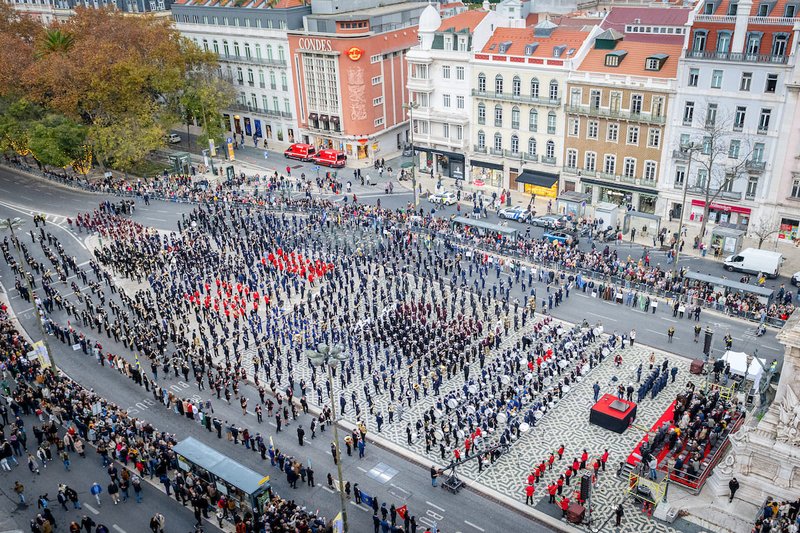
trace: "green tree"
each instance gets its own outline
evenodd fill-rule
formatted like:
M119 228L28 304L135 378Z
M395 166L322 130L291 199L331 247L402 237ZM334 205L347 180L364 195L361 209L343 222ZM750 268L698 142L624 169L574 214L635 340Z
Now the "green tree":
M42 117L42 109L25 98L17 99L10 96L0 100L0 138L0 148L4 151L12 151L18 155L27 156L30 152L31 126Z
M33 124L30 130L30 151L39 164L65 168L70 165L83 154L83 146L86 141L86 127L62 115L50 114Z
M43 36L38 39L36 54L38 58L48 54L57 53L68 53L74 44L75 39L72 34L57 27L45 29Z
M179 104L187 124L195 120L202 130L199 140L200 146L207 146L209 138L219 142L225 132L221 117L221 110L233 103L235 99L235 90L230 83L213 74L209 65L201 65L188 75L184 91L179 100Z

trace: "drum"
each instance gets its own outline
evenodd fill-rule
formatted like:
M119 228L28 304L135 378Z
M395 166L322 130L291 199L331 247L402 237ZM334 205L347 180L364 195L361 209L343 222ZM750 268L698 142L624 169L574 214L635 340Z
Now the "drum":
M499 413L496 418L499 423L503 423L503 424L507 422L507 415L504 413Z
M463 430L459 429L456 433L458 438L461 439L463 439L465 436L465 434Z
M521 423L519 427L519 431L522 433L527 433L531 429L529 424L524 422L522 423Z
M505 375L502 375L500 379L502 384L507 385L509 384L511 380L509 376Z
M477 386L475 385L470 385L468 388L468 392L471 394L475 394L478 390Z
M544 416L544 412L540 410L534 413L534 418L538 420L542 418Z
M533 374L531 373L529 373L525 375L525 381L529 382L533 380Z
M474 406L470 405L468 405L466 409L468 414L470 415L474 415L476 411Z
M447 400L447 404L451 409L455 409L458 405L458 402L454 399L452 398Z
M564 385L562 388L563 393L568 393L571 389L571 387L567 385Z
M441 430L437 429L432 432L437 440L441 440L444 438L444 434Z
M565 360L561 360L558 362L558 366L563 369L565 368L570 364Z
M611 353L609 349L607 348L603 348L602 350L602 354L605 358L606 357Z

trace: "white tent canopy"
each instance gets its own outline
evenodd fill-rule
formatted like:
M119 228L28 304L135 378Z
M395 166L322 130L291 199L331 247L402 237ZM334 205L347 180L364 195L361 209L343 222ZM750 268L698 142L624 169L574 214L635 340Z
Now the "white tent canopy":
M731 373L745 377L753 382L753 388L757 391L764 369L767 365L767 360L760 358L758 362L754 356L748 368L747 361L748 354L741 352L728 351L723 355L722 359L730 365Z

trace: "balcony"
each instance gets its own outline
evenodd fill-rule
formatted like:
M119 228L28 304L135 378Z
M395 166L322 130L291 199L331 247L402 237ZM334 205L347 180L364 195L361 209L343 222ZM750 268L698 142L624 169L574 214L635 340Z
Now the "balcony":
M652 187L656 187L657 181L654 179L650 179L642 178L639 183L643 186Z
M525 161L534 162L538 162L539 158L538 154L534 154L527 152L526 152L522 154L523 158Z
M510 158L520 160L522 159L522 153L518 151L506 150L504 150L504 155L506 158Z
M251 65L261 65L275 67L284 67L288 66L285 60L268 59L252 57L218 55L219 62L226 63L231 63Z
M567 113L580 114L595 117L646 123L655 124L665 124L665 116L655 116L650 113L635 113L628 110L612 110L608 108L598 107L587 105L567 105Z
M493 148L489 149L489 155L501 156L501 158L504 154L504 152L502 149L497 149Z
M777 17L755 16L750 16L748 19L748 24L758 25L793 26L798 19L790 17ZM695 22L703 22L723 24L735 24L736 20L736 15L714 15L700 14L695 17Z
M672 157L675 159L683 161L688 161L690 157L690 153L686 151L678 149L674 149L672 153Z
M284 112L276 110L266 109L261 109L256 106L245 104L239 104L228 105L228 109L236 111L261 114L261 115L288 118L292 118L292 114L289 112Z
M540 105L558 107L561 105L561 99L559 98L552 99L548 98L533 97L524 95L513 95L512 93L488 91L481 91L477 89L472 89L472 96L482 98L516 103Z
M429 78L422 78L410 77L407 82L407 89L410 91L416 91L429 92L433 91L434 87L434 81Z
M761 63L786 64L788 60L788 56L784 55L776 55L754 54L726 52L699 50L688 50L686 56L687 58L696 59L702 59L726 61L738 62Z
M485 154L487 153L487 149L486 146L473 145L473 152L477 153L481 153Z
M720 191L718 198L721 199L731 201L738 201L742 199L742 191ZM706 192L705 187L696 185L687 187L687 193L694 196L705 196ZM712 195L716 193L716 191L713 187L710 191Z
M624 183L635 184L637 180L634 176L627 176L623 174L623 175L620 176L620 181Z
M750 159L746 163L746 167L748 171L763 172L766 166L766 161L759 161Z
M556 157L541 156L541 162L544 164L555 165L556 163Z
M599 178L610 181L619 181L619 176L611 173L603 172L598 172L597 175Z
M573 175L577 175L579 171L578 167L574 167L564 166L563 168L562 166L562 171L567 174Z

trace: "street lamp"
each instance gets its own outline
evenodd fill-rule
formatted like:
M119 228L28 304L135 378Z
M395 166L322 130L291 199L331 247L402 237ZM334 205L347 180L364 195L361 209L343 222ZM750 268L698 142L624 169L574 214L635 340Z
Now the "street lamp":
M344 491L344 483L342 471L341 460L340 444L338 436L338 427L335 402L334 397L334 383L331 370L335 365L348 360L349 356L344 352L342 347L338 345L330 345L323 343L317 345L315 350L306 350L305 354L315 367L322 365L326 367L328 383L330 387L330 396L332 417L334 422L333 426L335 445L336 459L339 487L343 528L344 533L347 533L348 527L346 503Z
M410 131L410 136L412 159L412 165L411 169L414 203L415 211L419 204L419 200L416 179L415 168L416 164L414 142L414 133L413 110L418 109L421 105L414 101L409 101L409 103L402 105L403 109L409 109Z
M696 143L690 141L689 143L680 145L680 151L684 153L688 154L688 161L686 174L684 179L683 188L682 200L679 219L678 234L675 246L675 253L672 272L672 277L674 278L678 268L678 262L680 251L680 246L682 235L684 215L688 189L688 181L690 178L691 165L694 153L697 147Z

